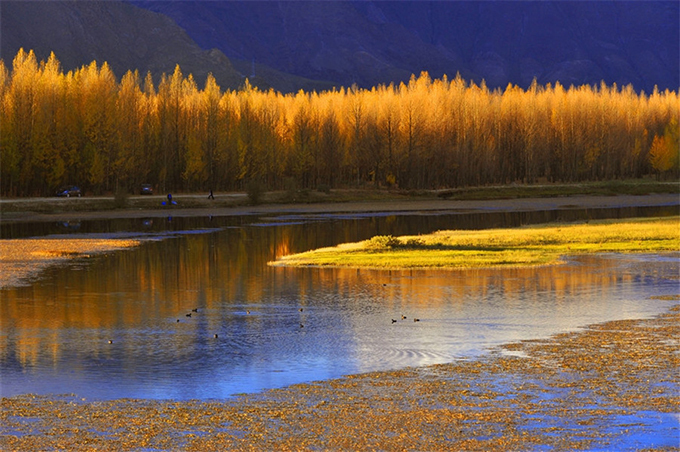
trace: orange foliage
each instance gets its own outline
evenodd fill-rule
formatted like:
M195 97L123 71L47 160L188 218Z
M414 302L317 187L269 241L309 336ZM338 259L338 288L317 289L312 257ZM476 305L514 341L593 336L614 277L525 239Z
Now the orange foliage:
M678 122L675 118L666 126L663 137L655 135L652 144L650 151L650 161L654 169L660 173L665 174L672 174L677 175L680 168L680 143L678 137L680 133L678 129Z
M6 195L51 194L58 185L76 183L91 193L109 192L120 186L132 189L142 183L152 183L161 191L242 189L252 179L271 189L281 189L291 180L301 188L374 185L407 188L434 188L516 182L532 183L538 180L569 181L640 177L653 171L677 174L677 129L680 101L677 92L635 93L631 86L569 87L533 84L526 90L510 84L505 90L490 91L485 85L468 84L460 78L432 80L426 72L398 86L379 86L369 90L353 88L317 93L282 94L272 90L263 92L245 82L243 89L223 92L210 75L201 90L191 75L185 76L178 65L171 76L164 75L156 88L149 73L142 82L138 73L127 72L118 83L107 64L92 64L64 74L54 54L45 62L37 62L33 52L19 51L9 72L0 61L0 100L1 194Z

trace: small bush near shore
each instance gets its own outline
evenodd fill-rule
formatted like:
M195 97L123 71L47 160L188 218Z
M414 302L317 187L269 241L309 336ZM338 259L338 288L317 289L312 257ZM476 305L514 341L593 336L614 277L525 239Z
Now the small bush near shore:
M370 239L365 242L365 248L371 250L380 250L391 249L397 247L401 245L401 241L397 238L391 235L385 236L376 236Z
M248 181L246 188L247 195L251 205L257 205L261 203L264 192L264 188L260 182L255 180Z
M114 206L117 208L124 208L128 206L128 202L129 194L127 190L121 187L117 189L114 198Z

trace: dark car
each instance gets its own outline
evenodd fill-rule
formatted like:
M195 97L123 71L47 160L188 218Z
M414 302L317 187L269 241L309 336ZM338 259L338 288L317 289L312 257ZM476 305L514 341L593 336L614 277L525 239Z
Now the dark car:
M59 189L56 193L56 196L61 197L70 197L74 196L81 197L82 195L80 188L76 186L64 186Z
M151 184L142 184L141 187L140 193L143 195L153 195L153 188Z

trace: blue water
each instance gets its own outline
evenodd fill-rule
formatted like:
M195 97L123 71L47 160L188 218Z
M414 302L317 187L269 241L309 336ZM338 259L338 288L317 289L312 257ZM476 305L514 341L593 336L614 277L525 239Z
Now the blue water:
M678 293L679 254L626 256L610 255L576 259L564 265L529 269L500 269L457 271L386 271L272 268L266 263L284 254L385 234L407 234L498 223L498 216L421 215L317 217L300 221L302 217L166 219L114 228L107 224L83 224L79 234L122 236L136 235L147 241L139 247L49 269L23 287L3 289L0 310L0 357L3 397L25 393L73 393L89 399L140 398L167 399L216 399L299 383L333 378L354 373L427 365L478 356L501 344L526 339L541 338L609 320L650 317L660 313L676 302L652 297ZM507 223L527 222L526 215L502 215Z
M121 222L76 222L77 229L52 224L4 230L11 236L82 236L140 237L142 246L48 269L22 286L0 290L0 395L71 393L88 400L128 398L157 399L226 399L234 395L363 372L397 369L477 357L506 342L540 338L611 320L652 317L678 302L658 297L679 293L680 253L657 255L604 255L572 259L564 265L523 269L495 269L460 271L386 271L273 268L267 262L290 253L383 234L415 234L439 229L476 228L550 220L549 212L532 217L519 213L463 216L458 214L422 215L256 217L132 220ZM636 413L614 421L611 429L629 429L612 448L620 450L678 445L678 414Z

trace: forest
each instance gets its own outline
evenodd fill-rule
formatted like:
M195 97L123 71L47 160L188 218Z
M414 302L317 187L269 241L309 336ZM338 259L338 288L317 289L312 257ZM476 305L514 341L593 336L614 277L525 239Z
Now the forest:
M460 76L432 80L425 72L405 83L368 89L342 88L333 91L286 94L253 88L245 78L242 89L223 91L210 75L201 89L191 75L185 76L178 65L173 74L160 77L129 71L118 80L106 63L95 62L65 74L55 54L38 62L33 52L21 49L9 68L0 60L0 186L2 196L50 196L62 184L78 184L88 195L138 190L140 183L152 183L158 192L221 191L241 190L253 182L271 191L293 184L299 188L378 187L408 189L431 189L515 183L566 182L636 178L651 175L676 178L680 176L679 99L677 91L636 92L632 86L593 86L531 85L527 90L511 84L501 91L464 81Z

